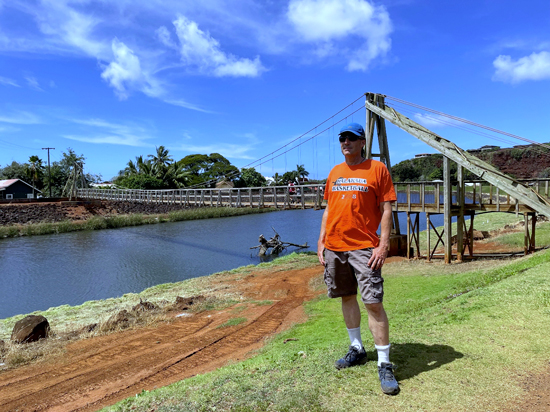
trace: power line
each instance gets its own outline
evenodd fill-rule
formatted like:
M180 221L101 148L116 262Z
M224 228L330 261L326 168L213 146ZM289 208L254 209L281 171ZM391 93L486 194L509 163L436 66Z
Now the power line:
M38 150L38 148L33 148L21 145L16 144L11 142L6 142L8 141L2 140L0 138L0 143L1 143L5 144L9 146L13 146L17 148L20 148L32 150Z

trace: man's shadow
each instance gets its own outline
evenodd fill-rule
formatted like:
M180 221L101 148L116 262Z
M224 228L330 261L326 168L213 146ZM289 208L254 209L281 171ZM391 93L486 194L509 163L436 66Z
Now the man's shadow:
M431 345L416 343L392 343L391 347L390 358L391 362L397 366L396 376L398 380L405 380L413 377L423 372L426 372L440 367L445 364L450 363L465 356L460 352L456 351L450 346L437 344ZM368 358L377 358L376 350Z

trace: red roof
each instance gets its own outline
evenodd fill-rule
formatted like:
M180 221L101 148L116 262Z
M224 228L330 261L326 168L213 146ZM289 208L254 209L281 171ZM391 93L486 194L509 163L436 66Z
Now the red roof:
M31 188L33 188L33 186L27 183L20 179L10 179L6 180L0 180L0 191L3 190L4 190L18 181L20 181ZM41 193L43 193L41 191L35 188L33 189L37 191Z
M19 180L20 179L10 179L8 180L0 180L0 189L9 187L10 186Z

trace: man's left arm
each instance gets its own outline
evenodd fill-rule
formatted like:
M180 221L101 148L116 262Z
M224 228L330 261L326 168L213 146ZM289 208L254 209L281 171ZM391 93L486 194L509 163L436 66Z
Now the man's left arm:
M383 265L388 254L389 246L389 242L392 224L392 201L380 202L381 221L380 240L378 247L374 248L372 255L367 265L374 270L380 269Z

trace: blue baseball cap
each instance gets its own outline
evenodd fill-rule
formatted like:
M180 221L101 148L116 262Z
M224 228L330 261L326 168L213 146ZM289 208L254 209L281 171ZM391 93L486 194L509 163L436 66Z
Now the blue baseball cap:
M339 133L339 135L341 135L345 133L352 133L362 138L365 138L365 132L363 128L360 124L356 123L350 123L342 128Z

